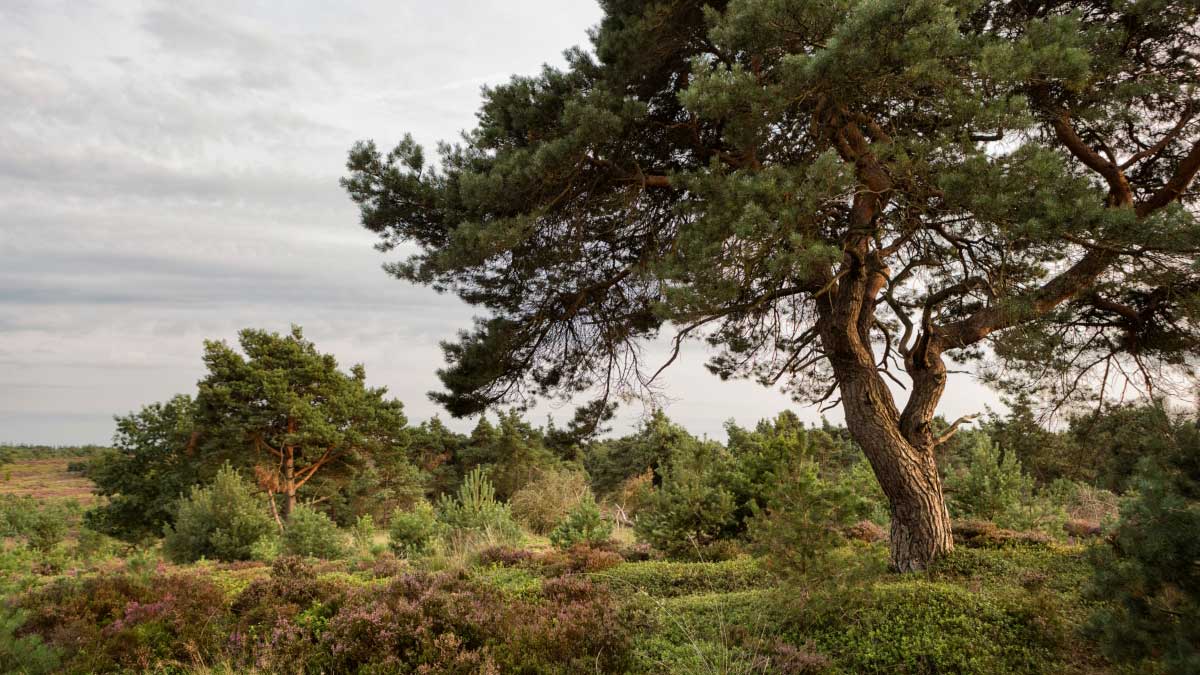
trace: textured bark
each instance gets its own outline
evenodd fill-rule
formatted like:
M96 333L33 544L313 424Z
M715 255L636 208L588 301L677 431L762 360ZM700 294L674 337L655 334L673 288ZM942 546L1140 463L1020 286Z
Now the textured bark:
M285 521L289 518L295 507L296 503L295 456L295 446L287 446L284 451L285 453L283 471L283 485L285 493L285 498L282 516Z
M930 439L923 443L910 440L901 430L901 418L890 392L869 358L857 358L853 350L843 350L832 360L839 385L847 427L855 441L862 447L891 506L891 564L894 569L905 572L923 569L936 558L952 549L951 525L935 460L927 420L911 422L922 431L917 437ZM831 328L826 343L853 344L857 339L845 340ZM930 393L930 410L935 406L940 391Z

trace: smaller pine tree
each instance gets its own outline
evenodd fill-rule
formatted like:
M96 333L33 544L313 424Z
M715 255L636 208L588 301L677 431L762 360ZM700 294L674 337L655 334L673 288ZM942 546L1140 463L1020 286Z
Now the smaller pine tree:
M954 517L987 520L1005 527L1021 527L1028 524L1023 517L1022 505L1032 501L1034 485L1032 478L1023 473L1015 453L1003 452L986 434L976 434L972 448L968 450L966 464L946 477L946 490L949 495L949 506Z
M566 549L576 544L583 543L591 545L600 544L608 541L612 533L612 524L605 520L594 499L590 495L583 499L570 511L565 520L558 525L549 535L551 543L557 548Z
M427 552L431 544L439 533L440 528L434 508L428 502L421 500L407 510L398 509L392 514L389 526L390 547L398 555L411 558L417 557Z
M193 562L201 558L224 560L251 560L254 545L259 539L272 535L276 527L263 502L255 493L251 484L242 478L228 463L217 474L212 485L194 487L189 496L180 500L177 505L175 524L165 527L164 551L169 558L180 563Z
M1091 636L1097 639L1106 655L1116 661L1135 663L1156 656L1168 674L1200 673L1200 536L1200 469L1196 461L1200 447L1200 429L1179 429L1176 437L1183 441L1176 456L1165 461L1145 457L1132 480L1134 491L1122 502L1120 520L1105 545L1094 548L1091 560L1095 572L1089 595L1101 602L1087 629Z
M342 533L338 529L335 523L325 514L307 505L298 505L293 511L286 524L282 539L283 552L287 554L326 559L336 559L342 557L345 552Z

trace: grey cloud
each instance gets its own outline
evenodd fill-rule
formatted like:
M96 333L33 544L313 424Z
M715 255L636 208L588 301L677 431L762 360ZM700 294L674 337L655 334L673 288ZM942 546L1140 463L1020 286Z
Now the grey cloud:
M238 58L257 59L269 56L273 52L271 42L262 35L241 28L227 19L226 15L208 11L197 3L163 2L147 11L143 18L143 25L149 34L158 40L159 48L165 51L198 53L213 52L232 55Z

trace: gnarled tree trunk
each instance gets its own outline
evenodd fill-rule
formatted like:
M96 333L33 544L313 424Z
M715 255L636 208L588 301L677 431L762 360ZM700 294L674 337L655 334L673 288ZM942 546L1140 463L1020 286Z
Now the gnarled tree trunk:
M936 558L953 549L951 525L934 456L935 440L929 437L927 422L916 427L908 438L902 430L902 415L898 412L890 392L870 361L865 362L835 358L834 365L842 400L847 428L854 439L862 448L891 506L891 564L894 569L905 572L923 569Z
M864 171L875 191L856 198L853 214L859 233L848 238L841 273L818 294L818 330L837 383L848 430L864 451L891 506L891 566L898 571L917 571L953 548L950 521L933 452L937 443L929 425L945 385L946 373L939 354L926 335L904 353L906 369L913 380L913 391L902 415L884 380L872 349L871 334L876 321L874 308L891 272L880 256L871 250L870 224L889 182L867 163Z

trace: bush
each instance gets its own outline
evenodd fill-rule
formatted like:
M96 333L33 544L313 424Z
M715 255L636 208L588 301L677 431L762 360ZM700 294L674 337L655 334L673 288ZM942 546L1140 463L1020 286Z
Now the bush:
M38 635L18 637L17 632L24 622L26 616L25 612L0 609L0 672L33 675L57 672L60 664L60 656L58 652L44 643Z
M166 526L163 548L167 556L175 562L193 562L201 558L224 560L251 560L254 543L276 531L276 525L266 511L261 500L254 495L251 485L227 464L220 470L211 486L193 488L190 496L179 501L174 526Z
M583 501L592 498L586 475L582 472L565 469L551 469L542 471L537 477L512 495L509 501L514 517L535 533L544 535L549 533L562 522L575 507Z
M579 543L565 549L551 549L541 553L535 558L538 571L544 575L553 577L568 574L590 573L603 572L619 565L625 561L620 554L614 551L589 545L584 543Z
M508 506L495 498L495 491L482 469L476 468L466 476L455 498L444 496L437 504L437 520L454 533L478 533L501 542L519 543L522 538L522 533Z
M1059 657L1064 635L1055 628L1054 607L1000 594L977 593L954 585L911 580L838 587L812 595L792 620L796 639L811 639L819 651L833 658L839 672L915 674L936 673L967 673L990 674L1061 672Z
M1133 663L1158 656L1168 673L1200 673L1200 563L1200 467L1195 466L1200 445L1193 445L1188 455L1176 461L1143 460L1133 481L1135 491L1122 502L1120 521L1109 537L1108 545L1096 548L1092 560L1094 575L1089 594L1095 599L1106 601L1093 615L1087 631L1100 642L1105 654L1116 661Z
M305 505L298 505L289 516L282 537L282 550L285 554L330 559L342 558L345 552L341 533L334 522L323 513Z
M801 460L768 494L767 508L751 521L750 530L754 548L765 555L780 570L805 572L815 559L845 541L843 530L871 515L873 505L870 500L853 491L849 482L834 483L821 478L814 463Z
M65 536L69 522L72 518L71 510L65 503L40 500L27 496L2 495L0 499L0 536L23 537L31 548L44 553L54 548Z
M320 642L332 657L330 670L338 672L543 673L624 672L631 639L613 596L582 578L547 579L532 598L510 595L498 589L458 575L421 575L402 576L384 588L355 591L331 618Z
M262 537L251 546L251 559L255 561L270 563L283 554L283 546L282 537L274 533L273 534Z
M117 554L120 549L125 548L115 539L85 526L79 529L74 553L77 557L94 560Z
M612 533L612 526L603 517L594 500L590 496L577 504L568 515L550 534L549 538L554 546L561 549L569 548L577 544L599 544L608 541Z
M376 530L374 520L370 514L364 514L357 517L351 530L351 534L355 549L361 554L369 553L374 545Z
M1081 482L1060 479L1053 482L1046 490L1046 497L1064 511L1066 520L1088 523L1096 527L1115 521L1119 514L1119 497L1113 492Z
M428 502L420 501L407 511L398 510L393 513L389 526L390 547L398 555L404 557L417 557L428 551L430 544L439 533L439 526L436 513Z
M39 636L53 647L62 651L64 670L71 672L144 671L181 663L191 663L197 654L215 654L225 641L227 633L225 593L209 579L195 574L177 574L160 577L110 573L84 579L62 579L23 598L20 605L27 613L27 619L19 634Z

